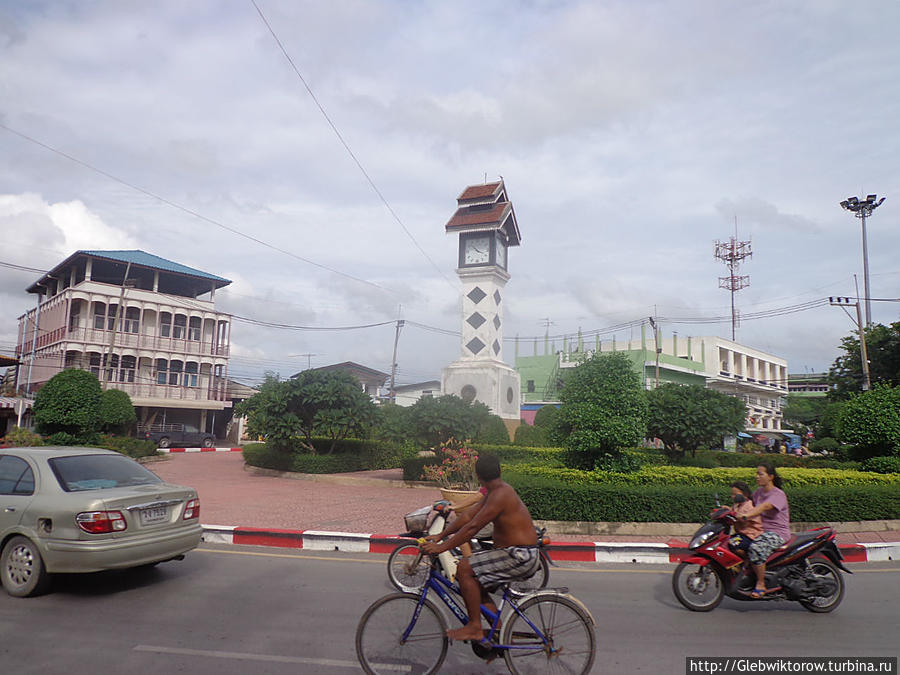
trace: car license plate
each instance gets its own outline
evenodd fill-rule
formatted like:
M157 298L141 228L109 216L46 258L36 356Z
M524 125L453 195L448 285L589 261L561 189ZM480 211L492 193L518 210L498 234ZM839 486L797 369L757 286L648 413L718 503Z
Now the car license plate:
M142 509L140 512L140 519L141 525L152 525L168 521L168 507L158 507L156 508L152 508Z

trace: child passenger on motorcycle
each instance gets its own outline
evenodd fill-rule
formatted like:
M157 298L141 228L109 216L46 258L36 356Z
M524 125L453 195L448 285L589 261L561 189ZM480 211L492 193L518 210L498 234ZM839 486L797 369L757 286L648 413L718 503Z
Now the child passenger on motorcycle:
M735 481L730 485L732 498L734 505L733 509L739 520L734 526L735 533L729 540L730 548L734 551L747 555L748 550L758 536L763 533L762 520L760 515L751 516L745 520L740 518L754 509L749 486L743 481Z

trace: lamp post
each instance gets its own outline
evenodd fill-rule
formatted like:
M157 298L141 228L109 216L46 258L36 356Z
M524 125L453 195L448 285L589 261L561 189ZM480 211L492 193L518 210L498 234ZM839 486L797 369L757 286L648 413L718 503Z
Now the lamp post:
M872 215L875 209L885 201L884 196L879 200L875 194L869 194L864 201L854 196L840 202L841 207L854 213L855 217L861 218L864 273L865 317L865 328L871 325L871 314L870 291L866 227L866 218Z

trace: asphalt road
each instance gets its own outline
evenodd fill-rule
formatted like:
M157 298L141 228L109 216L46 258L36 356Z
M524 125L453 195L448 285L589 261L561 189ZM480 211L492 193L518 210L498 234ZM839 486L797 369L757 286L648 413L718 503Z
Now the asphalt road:
M78 675L82 673L188 673L224 675L254 673L358 673L354 647L355 628L366 606L392 590L387 582L384 555L325 553L205 545L181 561L146 570L58 577L49 595L20 601L0 594L0 672ZM897 656L900 636L900 562L854 564L843 605L833 614L815 615L792 603L741 603L727 599L713 613L691 613L679 606L670 589L671 565L579 565L571 562L551 571L551 585L565 585L589 607L597 622L598 653L595 673L685 673L685 656ZM467 645L452 644L443 673L506 673L502 659L486 665L474 656Z

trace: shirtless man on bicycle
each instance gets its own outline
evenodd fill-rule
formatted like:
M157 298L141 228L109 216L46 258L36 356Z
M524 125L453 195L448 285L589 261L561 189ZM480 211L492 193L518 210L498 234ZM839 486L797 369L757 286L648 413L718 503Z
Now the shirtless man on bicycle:
M478 552L460 560L457 569L457 580L468 612L469 622L461 628L447 631L448 637L455 640L481 640L484 636L480 608L482 603L492 610L497 608L488 593L504 583L530 578L540 568L540 557L535 529L529 511L512 487L502 480L498 457L483 454L476 462L475 469L478 479L487 492L477 512L443 543L437 543L438 535L432 535L422 548L426 553L436 555L467 542L488 523L493 523L493 549Z

